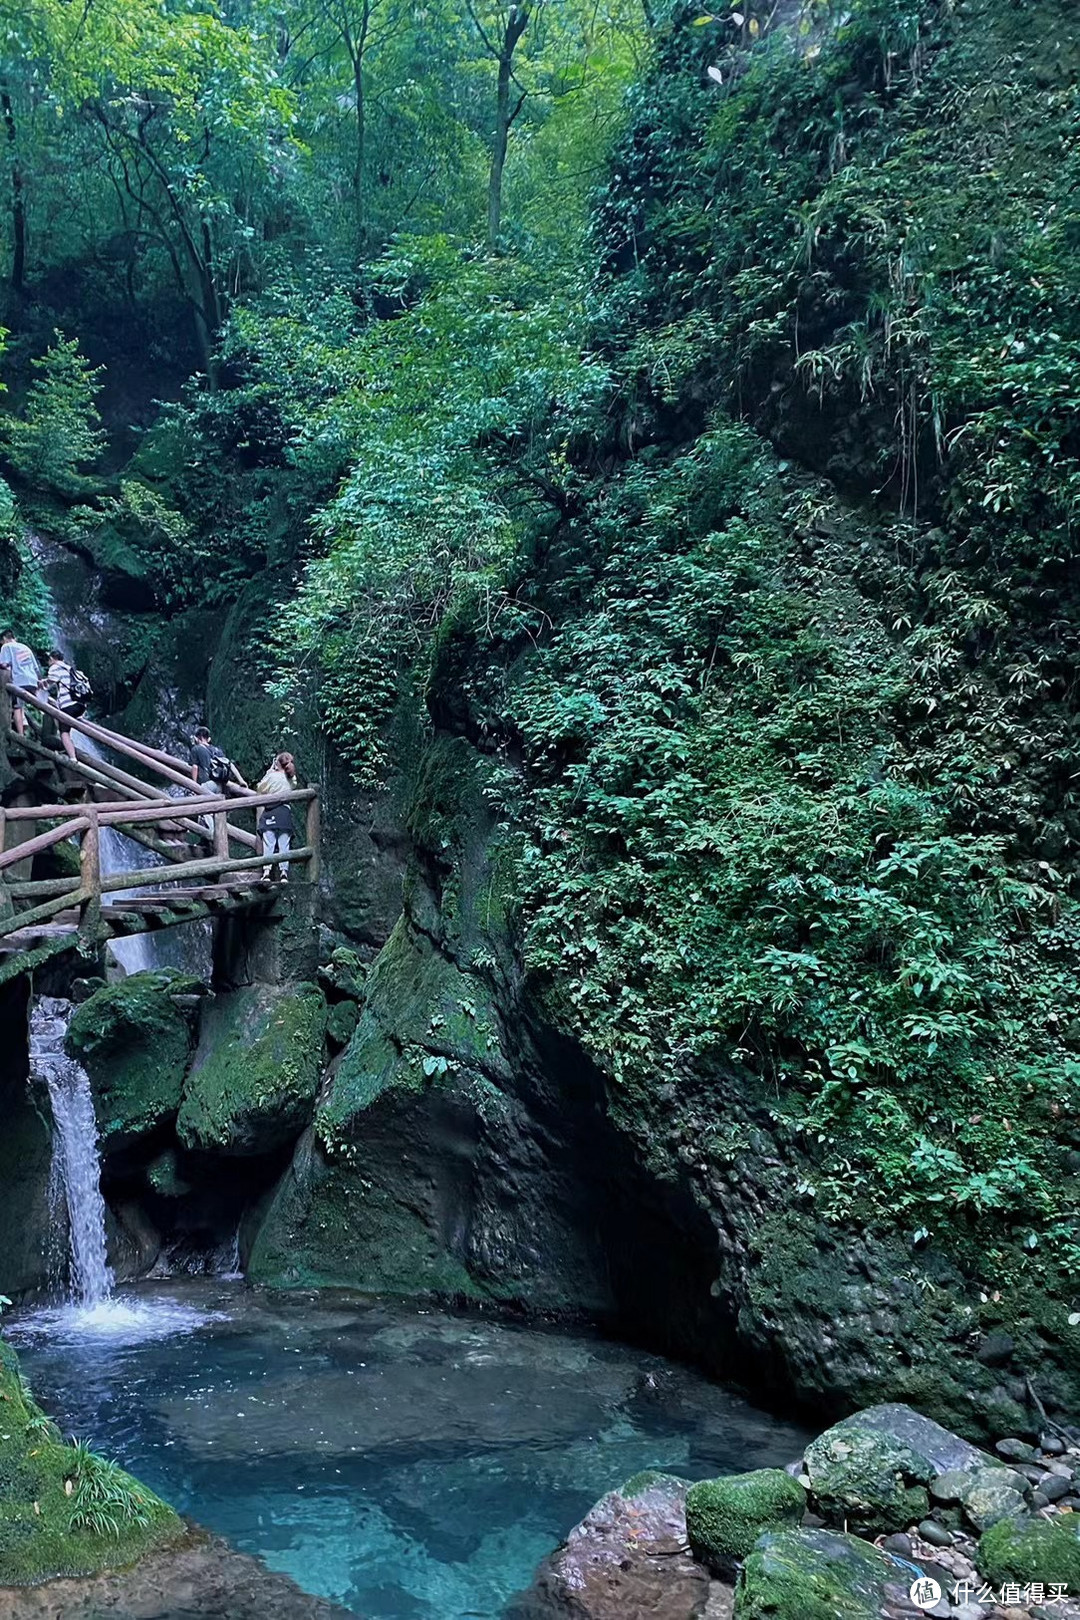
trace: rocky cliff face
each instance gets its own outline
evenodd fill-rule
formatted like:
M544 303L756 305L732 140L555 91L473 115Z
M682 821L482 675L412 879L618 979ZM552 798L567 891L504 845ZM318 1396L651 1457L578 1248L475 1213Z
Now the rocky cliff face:
M676 6L597 211L594 346L612 371L608 410L568 424L557 459L521 484L539 507L505 587L518 613L493 625L462 613L441 629L429 669L402 672L385 789L361 791L319 733L317 701L285 722L264 689L266 622L289 588L281 572L250 580L229 610L150 618L116 688L140 733L206 705L215 735L250 774L287 738L325 788L327 849L320 904L328 1061L317 1076L275 1065L241 1107L228 1039L187 1073L172 1138L139 1161L164 1198L212 1153L237 1153L263 1125L274 1137L246 1200L244 1247L256 1278L289 1284L344 1283L597 1317L783 1398L837 1411L884 1397L907 1399L964 1430L1026 1430L1077 1401L1077 1172L1075 847L1077 446L1064 383L1080 332L1074 198L1076 21L1054 0L1028 14L994 1L867 3L798 31L778 24L749 49Z

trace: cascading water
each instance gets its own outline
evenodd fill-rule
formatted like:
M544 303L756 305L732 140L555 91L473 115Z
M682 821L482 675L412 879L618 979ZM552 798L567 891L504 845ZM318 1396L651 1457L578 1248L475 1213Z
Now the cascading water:
M52 1186L63 1191L69 1235L69 1295L73 1302L83 1307L94 1307L110 1297L114 1279L107 1261L104 1200L101 1192L97 1129L89 1081L84 1069L64 1052L64 1040L73 1004L60 998L40 997L33 1009L30 1022L30 1074L47 1085L54 1122Z

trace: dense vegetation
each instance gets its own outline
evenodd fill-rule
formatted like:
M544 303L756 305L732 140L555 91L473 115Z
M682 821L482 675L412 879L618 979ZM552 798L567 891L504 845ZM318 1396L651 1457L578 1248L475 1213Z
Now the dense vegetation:
M391 716L409 704L487 753L517 942L536 1009L582 1045L611 1080L614 1113L664 1158L671 1116L711 1163L744 1163L751 1134L724 1102L735 1082L797 1146L802 1207L952 1252L989 1292L1022 1275L1068 1302L1080 1276L1076 861L1080 307L1079 31L1066 0L851 0L646 12L628 3L408 8L381 0L210 9L104 3L11 8L0 102L8 138L10 397L3 458L24 513L110 567L150 580L163 617L227 601L258 576L270 606L253 657L284 716L315 715L360 789L376 790L396 773ZM169 404L134 408L133 354L102 346L118 319L151 340Z

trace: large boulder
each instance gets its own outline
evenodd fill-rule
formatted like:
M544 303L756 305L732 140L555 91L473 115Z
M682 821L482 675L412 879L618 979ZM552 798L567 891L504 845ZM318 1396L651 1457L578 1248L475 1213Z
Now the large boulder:
M320 1075L327 1009L321 992L314 984L300 983L287 987L255 985L219 995L204 1008L198 1048L185 1088L176 1131L185 1148L237 1155L265 1154L296 1139L311 1117Z
M696 1557L722 1576L733 1576L737 1564L751 1552L760 1534L768 1528L800 1524L806 1505L806 1489L782 1469L761 1469L753 1472L697 1482L686 1495L686 1523L690 1547Z
M975 1557L980 1576L995 1590L1009 1582L1025 1586L1032 1582L1064 1585L1074 1594L1080 1591L1080 1514L1064 1513L1052 1519L1007 1517L999 1520L980 1537Z
M735 1620L911 1620L919 1614L907 1597L917 1566L903 1563L856 1536L818 1529L769 1531L762 1535L743 1567L735 1599Z
M711 1592L708 1574L686 1551L686 1481L659 1473L647 1471L604 1496L541 1568L533 1588L510 1609L511 1620L543 1620L547 1617L565 1616L580 1620L693 1620L705 1615Z
M812 1443L806 1453L806 1468L813 1500L826 1520L848 1524L858 1530L876 1533L904 1527L925 1517L929 1507L928 1486L942 1474L991 1472L1005 1480L1008 1471L987 1454L905 1404L891 1403L865 1409L833 1426Z
M18 1362L9 1345L0 1345L0 1586L28 1586L63 1575L83 1575L131 1565L149 1551L179 1542L186 1532L174 1511L119 1467L82 1448L64 1444L57 1428L33 1402L21 1377Z
M174 998L200 988L198 980L170 971L136 973L100 989L74 1010L65 1041L68 1054L83 1065L90 1079L102 1151L106 1154L125 1147L173 1122L180 1107L184 1078L194 1041L187 1016Z

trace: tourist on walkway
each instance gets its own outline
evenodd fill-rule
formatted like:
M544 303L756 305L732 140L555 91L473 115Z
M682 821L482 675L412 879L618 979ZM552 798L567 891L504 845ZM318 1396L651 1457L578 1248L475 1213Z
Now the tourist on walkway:
M73 673L72 667L59 649L52 649L49 654L49 663L46 675L46 684L51 701L58 708L73 719L78 719L85 712L86 704L82 699L75 696L72 689ZM57 720L61 744L66 755L73 763L77 759L71 725Z
M41 671L30 647L18 640L13 630L6 629L0 638L0 677L11 689L14 729L19 736L25 735L26 721L25 708L20 694L25 691L38 692L42 685Z
M286 802L268 806L263 811L259 821L259 830L262 836L264 858L289 852L294 827L291 803ZM263 794L288 794L298 787L294 758L289 752L282 752L277 754L256 790ZM269 880L275 875L275 867L282 883L288 881L288 863L274 863L263 868L263 880Z

